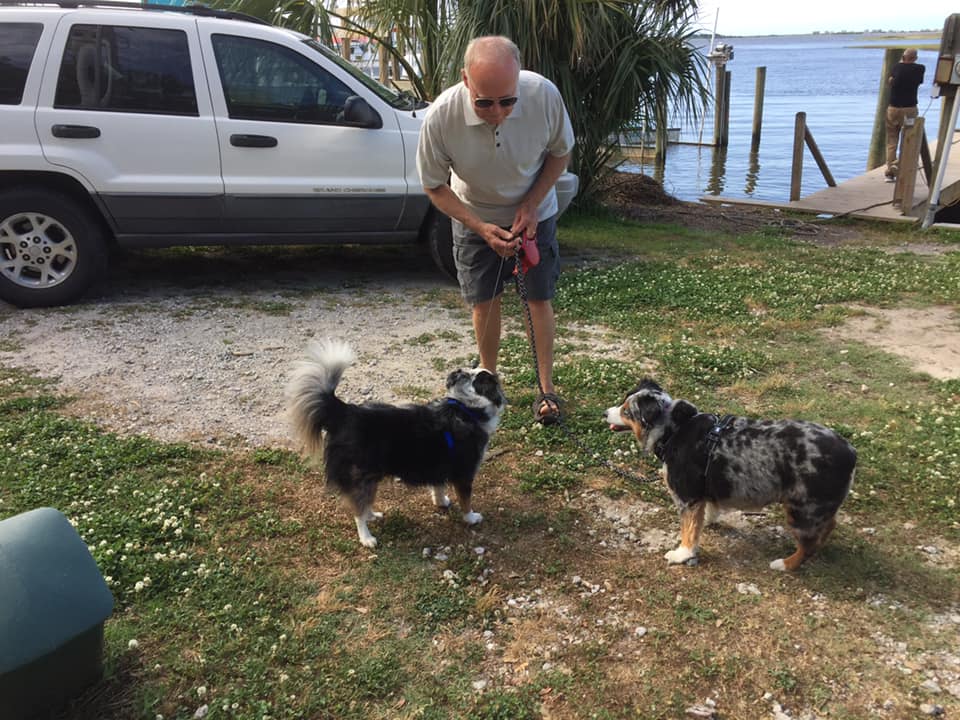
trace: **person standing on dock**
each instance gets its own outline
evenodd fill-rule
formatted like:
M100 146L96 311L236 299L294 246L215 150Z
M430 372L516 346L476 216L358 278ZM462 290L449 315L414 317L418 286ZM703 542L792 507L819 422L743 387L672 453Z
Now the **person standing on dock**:
M917 91L924 79L925 66L916 62L919 52L912 48L904 51L901 60L894 68L888 80L890 94L886 117L886 162L885 181L895 182L898 170L898 148L903 128L913 124L913 120L918 114L918 107Z

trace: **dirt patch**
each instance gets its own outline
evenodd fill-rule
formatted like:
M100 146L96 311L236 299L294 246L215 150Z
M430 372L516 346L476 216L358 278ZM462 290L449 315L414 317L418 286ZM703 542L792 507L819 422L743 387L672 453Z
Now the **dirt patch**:
M937 379L960 378L960 317L955 309L950 307L904 308L874 308L857 306L861 314L851 318L844 325L826 330L828 336L839 341L853 340L869 344L906 359L917 371L926 373Z
M673 224L688 228L713 233L743 233L773 230L785 233L789 236L823 245L830 246L861 239L863 232L859 226L821 221L810 216L792 217L778 209L729 204L719 205L682 201L666 193L660 184L646 175L631 173L613 173L604 190L605 205L622 216L639 222Z

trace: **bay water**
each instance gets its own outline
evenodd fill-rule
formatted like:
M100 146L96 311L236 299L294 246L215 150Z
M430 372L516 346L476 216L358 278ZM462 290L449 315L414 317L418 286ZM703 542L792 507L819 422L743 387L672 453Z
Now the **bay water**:
M886 35L822 34L766 37L716 38L715 42L733 45L734 57L725 68L731 72L729 138L727 149L684 144L713 141L713 105L708 106L702 122L675 120L670 125L681 128L680 144L669 144L663 168L656 168L651 161L634 160L621 165L621 171L645 173L663 182L665 191L683 200L697 200L706 195L787 202L789 195L795 115L802 110L807 116L807 124L837 184L865 172L880 87L885 48L914 46L937 41L900 40ZM925 79L918 92L919 112L924 116L927 141L936 141L942 99L931 99L937 51L921 49L918 61L926 66ZM757 66L767 67L759 153L750 154ZM828 187L809 150L805 148L801 196ZM702 52L709 52L709 39L703 40ZM716 79L711 68L711 88Z

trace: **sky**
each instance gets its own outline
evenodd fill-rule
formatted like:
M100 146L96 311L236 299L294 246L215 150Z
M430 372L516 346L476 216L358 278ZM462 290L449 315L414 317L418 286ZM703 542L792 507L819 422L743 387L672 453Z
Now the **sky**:
M942 30L945 20L951 13L960 12L960 4L953 0L809 0L802 3L781 2L768 0L700 0L699 24L707 34L712 32L716 18L718 35L806 34L818 31L907 30L931 29Z

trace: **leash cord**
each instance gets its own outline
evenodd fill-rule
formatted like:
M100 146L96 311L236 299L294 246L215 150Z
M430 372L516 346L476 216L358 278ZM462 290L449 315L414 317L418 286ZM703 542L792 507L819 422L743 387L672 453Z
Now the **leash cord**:
M517 291L524 309L529 335L529 340L538 390L541 397L545 395L540 374L538 357L532 316L529 305L525 281L526 272L521 261L520 249L518 248L515 255L516 279ZM630 472L619 467L608 459L602 459L599 453L584 443L566 424L558 406L558 425L567 438L571 442L592 460L596 460L620 477L626 480L647 483L655 481L655 479Z

